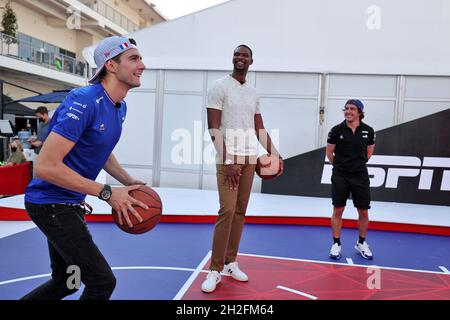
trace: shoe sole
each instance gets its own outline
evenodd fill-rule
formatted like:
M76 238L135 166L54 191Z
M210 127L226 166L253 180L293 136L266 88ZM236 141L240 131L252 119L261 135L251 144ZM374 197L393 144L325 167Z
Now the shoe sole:
M364 254L355 244L355 249L359 252L362 257L368 260L372 260L373 258L373 256L368 256L364 255Z
M248 279L244 280L237 279L231 276L231 278L237 281L242 282L248 282Z
M340 255L338 256L329 255L329 259L330 258L334 260L340 260L341 256Z
M248 282L248 278L247 280L241 280L234 277L233 276L233 275L227 272L221 272L222 275L231 277L233 279L240 282Z

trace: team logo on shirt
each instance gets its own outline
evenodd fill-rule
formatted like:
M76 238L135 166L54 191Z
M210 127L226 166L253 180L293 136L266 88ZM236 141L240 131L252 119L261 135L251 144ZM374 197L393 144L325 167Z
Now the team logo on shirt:
M73 113L69 112L65 114L67 115L67 116L73 119L78 121L79 120L81 119L76 115Z
M345 137L341 134L339 138L341 140L345 139L343 138Z
M69 110L72 110L81 114L83 114L83 112L73 107L69 107Z
M104 97L102 95L100 98L96 99L97 104L102 100L103 100Z
M104 131L105 129L105 125L103 124L101 124L99 129L100 131Z
M81 107L84 109L88 106L86 104L82 104L78 102L73 102L73 104Z

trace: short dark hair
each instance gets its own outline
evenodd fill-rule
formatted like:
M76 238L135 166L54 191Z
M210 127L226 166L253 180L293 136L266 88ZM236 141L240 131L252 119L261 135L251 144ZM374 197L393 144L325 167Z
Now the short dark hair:
M242 45L238 45L235 49L235 50L241 47L247 48L250 52L251 58L253 58L253 54L252 49L248 46L244 44L240 44Z
M98 77L100 80L104 78L106 76L107 72L106 67L104 66ZM120 58L122 54L121 54L109 60L112 60L119 64L120 64L121 60Z
M364 119L365 115L365 113L359 110L360 116L360 121Z
M42 114L48 114L48 110L45 106L41 106L39 107L35 110L35 114L39 113Z

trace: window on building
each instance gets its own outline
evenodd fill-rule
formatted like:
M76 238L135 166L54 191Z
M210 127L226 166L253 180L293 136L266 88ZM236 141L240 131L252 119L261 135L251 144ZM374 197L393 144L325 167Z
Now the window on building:
M101 1L98 1L98 13L99 13L104 16L106 17L107 15L107 7L105 3Z
M18 33L19 45L19 58L26 61L31 61L32 59L31 41L31 37L22 33Z

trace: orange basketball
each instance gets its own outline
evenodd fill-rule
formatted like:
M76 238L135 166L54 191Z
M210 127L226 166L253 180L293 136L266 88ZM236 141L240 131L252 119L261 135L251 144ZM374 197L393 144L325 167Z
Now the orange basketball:
M256 167L256 172L258 176L262 179L267 180L274 179L281 171L281 165L279 157L278 157L274 155L269 155L265 154L258 157ZM261 166L267 165L268 163L268 167L263 167Z
M152 188L145 186L141 186L137 189L129 192L130 196L146 204L150 208L146 210L137 205L133 205L133 207L144 220L140 223L135 216L129 212L128 213L130 219L133 225L134 226L130 228L122 216L123 223L124 224L120 226L117 212L112 208L112 214L115 222L120 229L128 233L135 234L141 234L147 232L151 230L159 223L162 212L162 204L161 200L159 196Z

